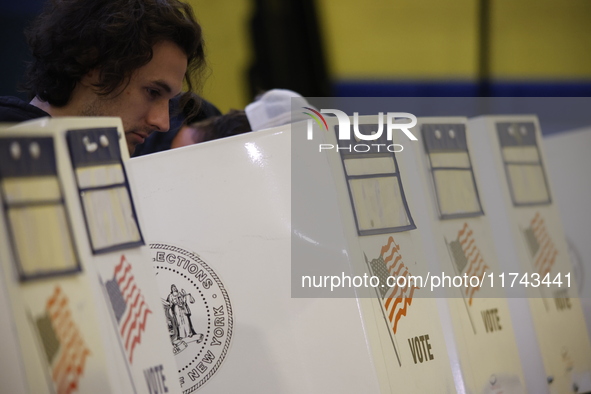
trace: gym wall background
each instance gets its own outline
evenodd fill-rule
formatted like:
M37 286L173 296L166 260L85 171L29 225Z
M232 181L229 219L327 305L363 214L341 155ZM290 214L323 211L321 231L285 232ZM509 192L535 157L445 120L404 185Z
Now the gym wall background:
M188 0L204 30L209 64L208 77L203 85L202 94L224 111L233 108L243 108L261 90L276 87L294 89L305 95L378 96L591 96L591 2L587 0L560 2L553 0L446 0L369 0L362 2L351 0ZM42 0L22 0L18 2L3 1L0 5L0 95L24 95L15 89L28 56L22 33L23 27L41 10Z

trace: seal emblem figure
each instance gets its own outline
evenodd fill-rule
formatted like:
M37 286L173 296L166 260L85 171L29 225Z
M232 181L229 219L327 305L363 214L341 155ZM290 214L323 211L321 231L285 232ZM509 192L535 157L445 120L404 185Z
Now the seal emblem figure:
M177 363L181 387L184 394L194 392L209 380L217 372L227 353L231 342L233 326L232 308L227 292L217 274L196 254L175 246L164 244L151 244L150 249L169 331L172 349Z

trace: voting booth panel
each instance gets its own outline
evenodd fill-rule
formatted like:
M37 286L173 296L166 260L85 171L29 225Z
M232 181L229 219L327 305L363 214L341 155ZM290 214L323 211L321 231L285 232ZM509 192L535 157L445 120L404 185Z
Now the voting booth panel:
M591 183L588 178L591 170L591 156L587 153L591 145L591 127L587 127L544 136L544 142L547 167L554 201L558 208L561 217L573 267L573 277L577 285L586 320L588 333L591 337L591 244L588 236L591 232L591 211L588 206L588 197L591 193Z
M415 199L414 191L407 188L408 177L414 166L412 155L396 154L385 149L379 150L373 145L367 152L359 152L349 147L353 140L339 140L340 126L337 118L326 117L328 131L314 129L314 140L300 148L308 153L306 160L325 157L331 174L326 183L336 189L336 203L339 209L347 245L347 251L354 276L380 278L377 286L364 286L356 289L365 323L367 339L371 347L382 392L456 392L436 300L427 294L428 290L424 284L412 282L410 276L428 277L429 267L423 252L424 247L413 216L420 208ZM360 131L368 135L378 124L377 117L363 116L358 118ZM310 122L292 124L293 141L305 138L308 127L317 127ZM372 142L386 145L385 132L382 138ZM404 282L388 282L389 278L401 277ZM319 149L319 145L336 147L340 149ZM353 118L350 118L347 127L353 127Z
M18 271L20 283L15 282L14 274L6 278L14 290L13 304L30 297L30 302L22 308L35 316L40 315L44 306L48 313L44 320L36 317L36 323L56 387L56 392L66 392L63 385L70 384L70 389L79 387L82 392L180 392L173 356L170 351L166 322L155 288L156 282L150 266L146 266L142 237L124 164L128 157L120 120L115 118L54 118L22 123L10 129L12 136L3 139L7 156L21 165L12 163L13 170L2 170L4 196L9 202L4 205L10 242L14 251L11 264L6 265L7 270ZM33 359L43 359L28 349L23 349L22 355L32 359L24 365L34 364ZM85 383L92 372L105 375ZM78 371L75 377L70 376L64 371ZM49 157L54 160L53 167L44 160ZM39 384L49 390L52 386L44 382ZM51 298L46 293L52 288ZM16 178L15 171L23 177ZM27 378L28 382L40 380Z
M191 314L172 338L182 388L185 393L197 389L203 393L239 392L244 393L319 393L332 392L355 393L379 393L380 389L357 299L291 298L290 264L292 235L291 208L292 201L290 125L132 159L129 166L130 178L137 186L139 208L144 214L145 233L152 252L151 260L156 270L162 299L168 299L174 285L179 293L185 293ZM302 242L315 246L318 253L324 248L342 255L346 245L340 234L339 216L330 217L331 230L322 233L316 243L308 242L306 236L318 230L305 220L299 220L292 230ZM191 336L191 325L197 334Z
M501 266L506 275L504 285L510 297L509 303L513 316L522 360L532 359L539 349L543 362L548 388L552 392L567 392L575 388L580 391L589 391L589 375L591 371L591 349L569 259L567 247L558 210L554 202L547 176L539 124L535 116L495 116L475 118L469 121L473 144L479 154L474 159L478 164L481 179L489 180L482 183L484 210L491 213L490 219L497 252ZM529 368L524 371L529 384L540 386L540 375ZM528 341L524 332L532 322L535 329L537 344ZM523 310L525 303L530 307Z
M0 319L0 338L10 338L10 340L4 340L0 341L0 354L2 354L2 358L0 358L0 368L2 372L0 378L6 391L13 393L26 393L28 389L27 386L27 378L23 363L23 359L18 341L18 331L16 323L12 317L12 306L8 292L8 288L5 284L4 271L4 261L8 261L8 249L3 246L0 250L0 311L2 311L4 318ZM5 245L5 232L3 217L0 217L1 246Z
M431 289L434 293L441 287L440 296L447 297L457 351L457 359L463 378L463 383L467 392L494 392L501 389L505 392L522 393L526 390L511 318L504 290L490 280L501 272L495 250L487 214L483 209L479 191L482 180L477 177L478 172L471 158L475 154L470 145L471 131L466 127L467 119L460 117L419 118L416 126L410 130L418 138L417 142L408 143L401 155L414 156L417 171L409 180L407 189L413 188L414 195L423 209L416 212L415 219L426 246L425 253L432 265L433 273L438 279L431 284L438 286ZM460 285L449 278L465 277L469 279Z
M7 290L9 303L3 312L15 326L12 336L3 337L3 341L17 343L19 356L9 362L24 369L25 381L18 392L52 393L63 392L72 386L92 392L92 388L101 385L107 391L114 391L114 376L108 373L104 349L107 342L100 330L101 317L91 290L91 274L82 266L75 244L72 223L72 199L67 194L64 179L68 169L64 159L67 154L56 140L60 138L53 133L32 128L17 130L4 129L0 135L2 198L3 205L0 232L3 286ZM12 376L5 376L2 381L12 381Z

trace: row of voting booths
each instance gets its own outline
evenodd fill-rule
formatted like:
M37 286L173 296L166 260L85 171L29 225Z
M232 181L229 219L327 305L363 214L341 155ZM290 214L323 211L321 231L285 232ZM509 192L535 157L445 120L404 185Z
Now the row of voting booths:
M0 128L0 311L1 387L6 393L361 393L461 392L466 393L591 393L591 346L562 223L549 178L540 124L536 115L461 117L419 117L402 112L359 116L293 101L294 123L130 160L119 118L65 118L43 119Z

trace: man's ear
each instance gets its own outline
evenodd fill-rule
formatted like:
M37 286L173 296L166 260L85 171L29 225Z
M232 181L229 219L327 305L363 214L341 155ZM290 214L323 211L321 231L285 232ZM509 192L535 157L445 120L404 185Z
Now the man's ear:
M93 88L95 88L98 84L100 80L100 70L97 68L93 68L95 69L92 69L80 79L80 84L86 87Z

